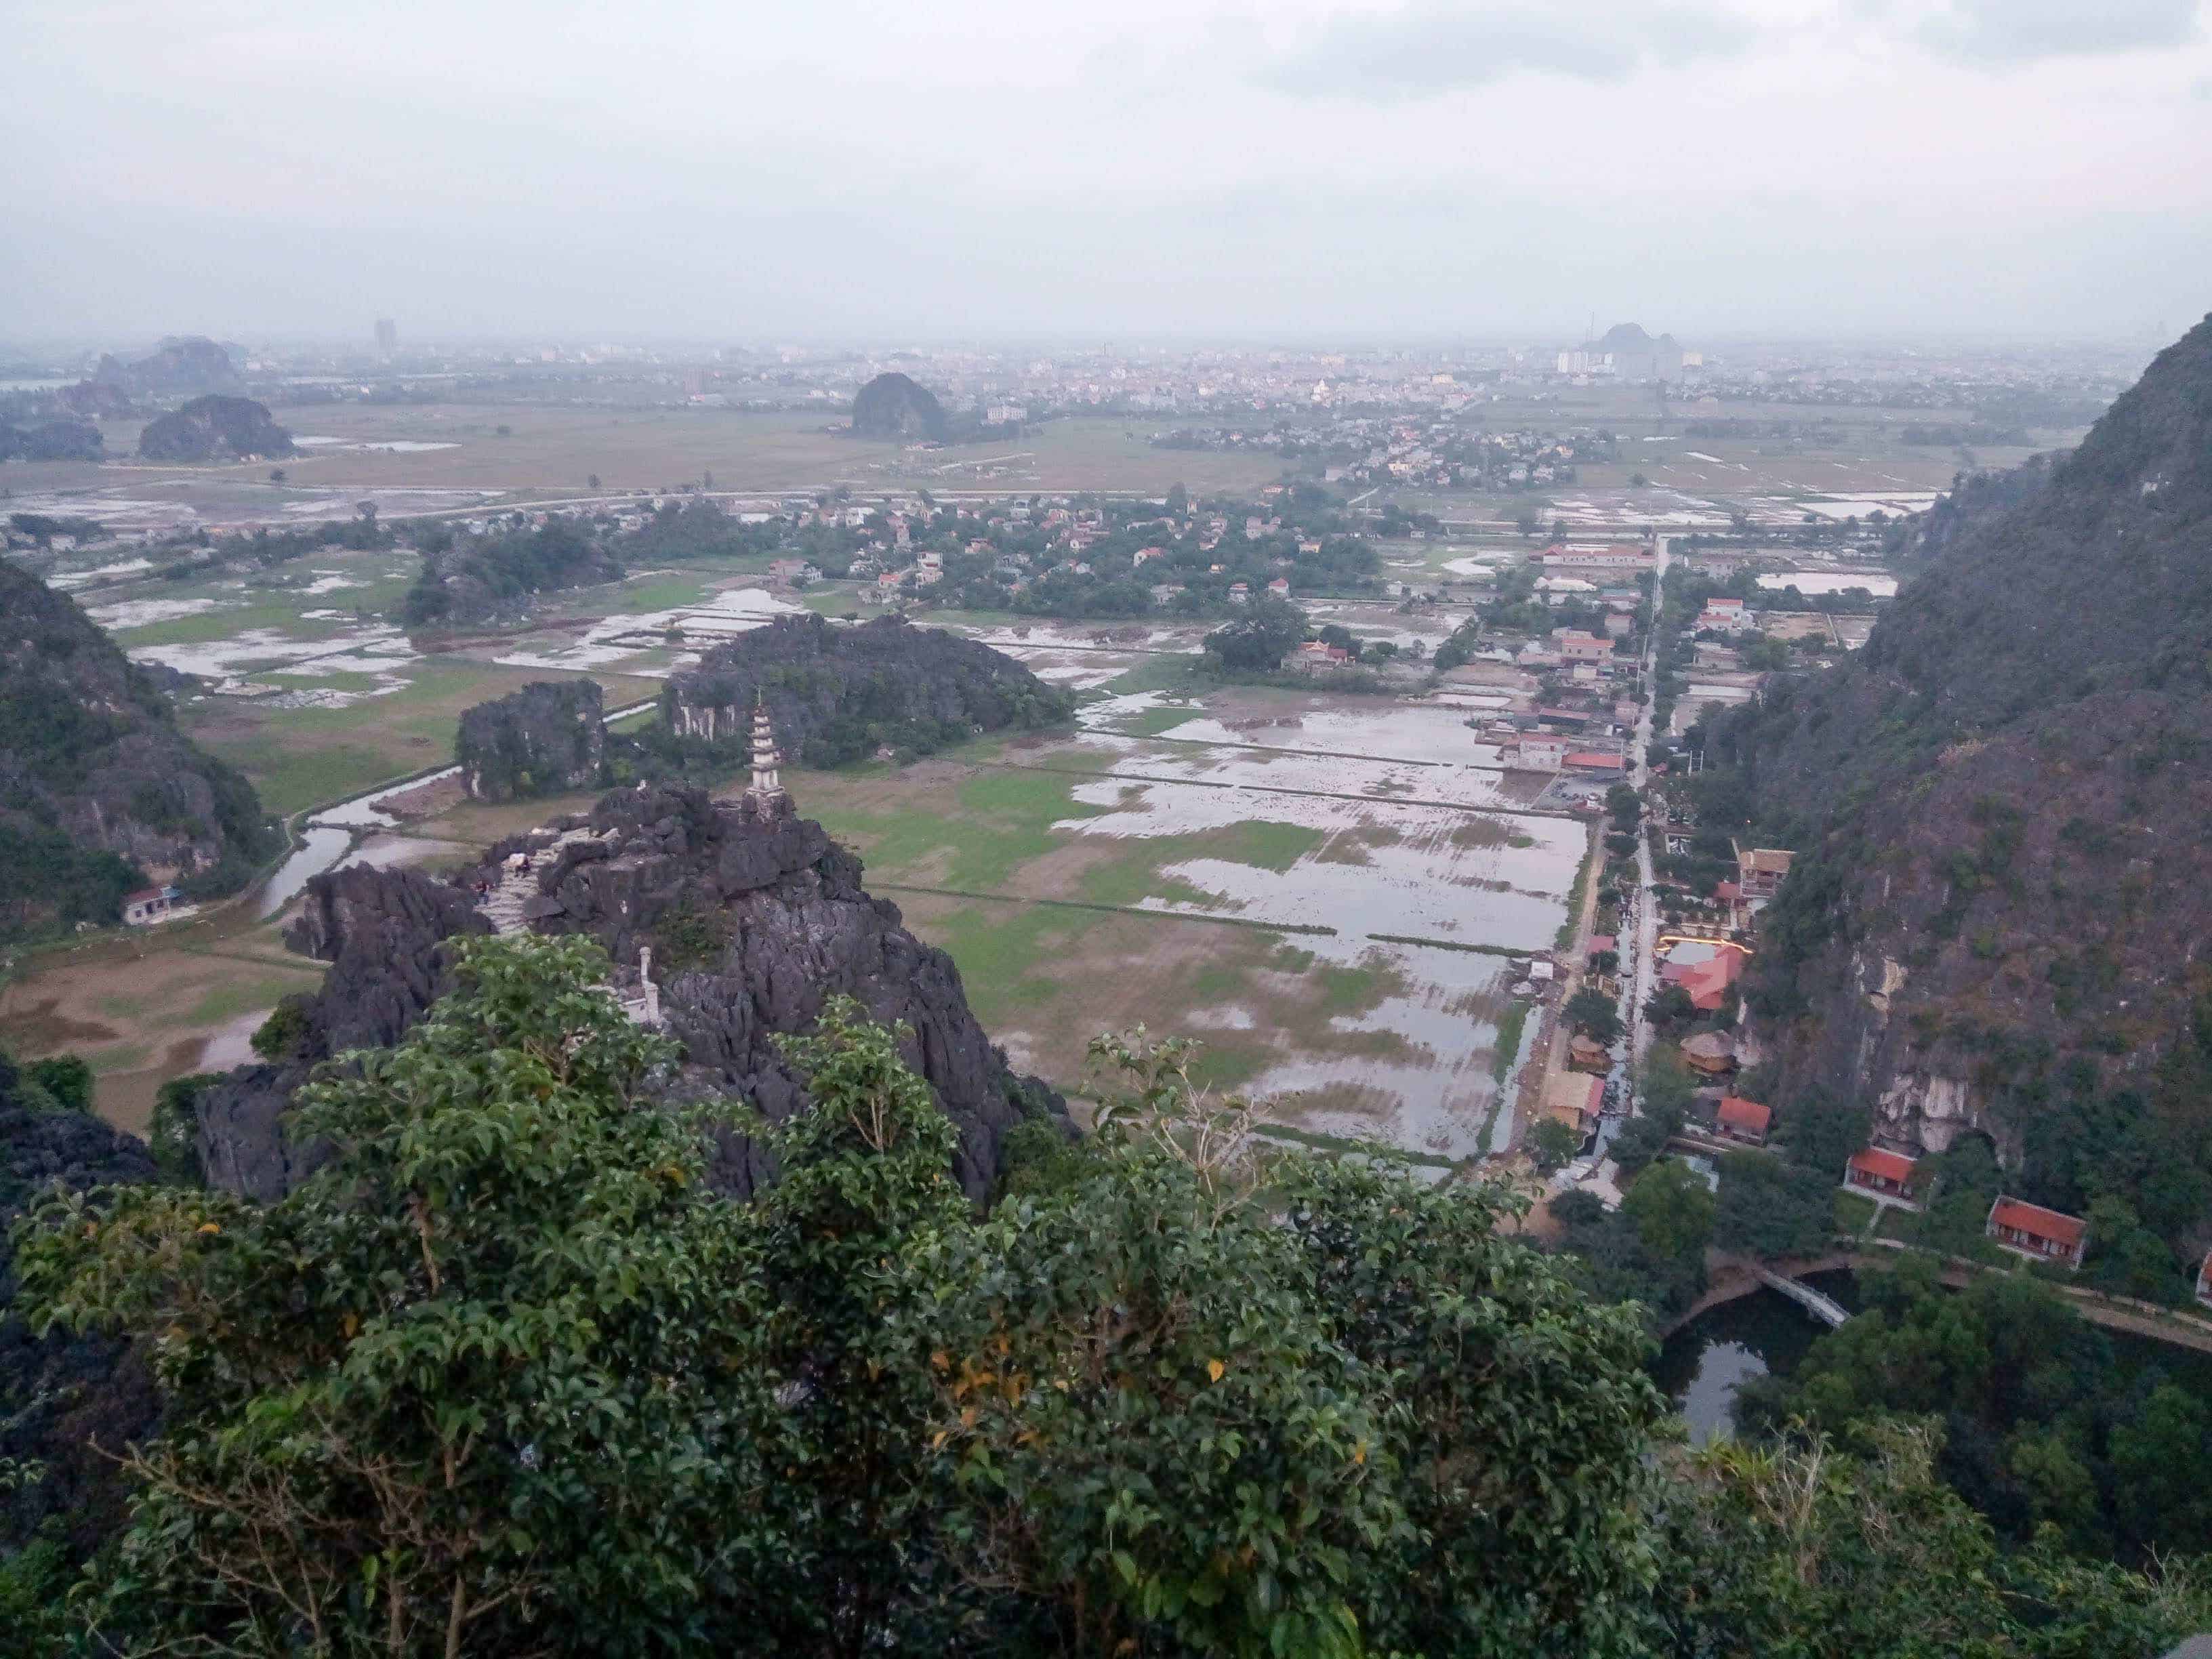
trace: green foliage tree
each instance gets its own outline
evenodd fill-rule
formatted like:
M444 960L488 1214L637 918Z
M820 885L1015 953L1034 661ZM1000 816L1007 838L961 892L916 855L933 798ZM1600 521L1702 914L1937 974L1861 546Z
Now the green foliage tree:
M1713 1233L1717 1205L1711 1190L1700 1175L1684 1163L1670 1161L1657 1164L1638 1176L1622 1198L1622 1212L1646 1248L1662 1258L1680 1261L1700 1258Z
M1718 1161L1720 1183L1714 1228L1714 1241L1724 1249L1771 1259L1809 1254L1826 1243L1832 1230L1834 1173L1796 1166L1756 1151L1723 1153Z
M45 1090L58 1107L71 1110L90 1112L93 1107L94 1079L91 1066L79 1055L67 1054L46 1057L29 1063L25 1069L29 1079Z
M1557 1117L1544 1116L1528 1131L1528 1147L1539 1170L1548 1172L1562 1167L1577 1155L1583 1139L1577 1130Z
M520 939L462 945L456 990L396 1050L364 1054L301 1094L301 1129L333 1148L328 1166L266 1209L218 1194L157 1186L55 1201L17 1256L23 1285L47 1322L157 1334L153 1362L171 1404L161 1439L128 1455L137 1495L99 1593L99 1626L123 1647L228 1652L607 1651L684 1638L747 1597L728 1538L761 1485L744 1425L765 1416L757 1398L746 1217L704 1194L698 1136L667 1114L640 1108L646 1076L673 1053L593 989L606 963L588 941Z
M1576 991L1566 1001L1563 1014L1571 1027L1608 1048L1620 1040L1624 1030L1614 1000L1601 991L1587 986Z
M1863 1452L1843 1453L1824 1440L1779 1449L1723 1437L1686 1460L1666 1515L1670 1546L1662 1592L1669 1639L1662 1650L1685 1659L1934 1659L1937 1655L1985 1659L2150 1659L2212 1621L2212 1590L2199 1565L2177 1561L2154 1576L2063 1557L2049 1540L2018 1555L2002 1553L1988 1526L1936 1477L1940 1437L1923 1425L1886 1423L1869 1433Z

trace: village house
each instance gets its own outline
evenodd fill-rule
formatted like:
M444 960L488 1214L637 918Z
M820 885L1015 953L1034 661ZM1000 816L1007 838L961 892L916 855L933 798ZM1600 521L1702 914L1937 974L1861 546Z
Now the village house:
M1557 772L1562 769L1571 747L1565 738L1522 733L1517 744L1510 745L1504 757L1507 764L1518 769Z
M1319 641L1302 642L1292 660L1295 666L1304 672L1325 672L1347 666L1351 659L1347 651Z
M1754 628L1754 620L1747 612L1743 599L1715 597L1710 599L1692 624L1692 633L1711 629L1731 633L1747 632Z
M802 558L781 558L770 562L768 573L772 582L788 586L799 586L819 580L820 572L812 563Z
M147 926L172 918L196 908L185 902L181 890L173 884L139 890L126 895L123 902L123 921L128 926Z
M1917 1208L1911 1188L1917 1160L1893 1152L1869 1146L1848 1158L1841 1183L1845 1189L1867 1194L1879 1200Z
M1592 1037L1578 1033L1570 1037L1568 1064L1571 1069L1586 1072L1609 1073L1613 1066L1613 1056L1607 1048Z
M1568 662L1598 663L1609 659L1613 654L1610 640L1577 630L1562 629L1553 630L1553 648L1561 658Z
M1271 595L1286 599L1291 596L1291 586L1286 578L1277 577L1268 582L1267 590Z
M1795 854L1788 850L1765 848L1745 849L1735 846L1739 871L1737 887L1741 897L1747 902L1763 902L1775 896L1791 866Z
M2032 1260L2058 1262L2070 1268L2079 1268L2086 1252L2087 1226L2082 1219L2001 1194L1992 1202L1985 1228L1986 1235L2002 1248Z
M1723 1137L1753 1146L1765 1146L1772 1118L1770 1107L1741 1097L1728 1095L1720 1099L1716 1115L1716 1130Z
M914 568L914 581L919 586L934 585L942 580L944 573L941 554L933 551L926 551L920 556Z
M1133 567L1140 567L1149 560L1164 556L1165 550L1157 546L1148 546L1139 550L1133 555Z
M1239 604L1248 603L1250 596L1249 586L1247 582L1240 580L1232 583L1228 591L1228 598L1231 603Z

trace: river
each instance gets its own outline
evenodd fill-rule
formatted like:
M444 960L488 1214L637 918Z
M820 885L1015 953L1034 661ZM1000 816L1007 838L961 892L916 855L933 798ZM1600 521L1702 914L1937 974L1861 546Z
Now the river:
M298 846L271 875L259 894L258 915L264 918L276 915L303 890L310 878L343 862L358 839L376 830L396 827L401 820L379 805L383 799L453 775L459 771L458 765L403 781L381 784L354 798L310 813L302 828ZM603 726L656 707L650 699L605 713Z

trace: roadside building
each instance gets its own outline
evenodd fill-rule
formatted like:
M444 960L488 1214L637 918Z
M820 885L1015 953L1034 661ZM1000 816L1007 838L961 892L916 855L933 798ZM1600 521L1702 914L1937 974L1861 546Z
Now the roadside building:
M1577 629L1554 629L1553 648L1566 662L1601 663L1608 660L1613 654L1611 641L1608 638L1590 635Z
M1727 1095L1720 1100L1716 1116L1716 1128L1723 1137L1750 1146L1764 1146L1772 1121L1770 1107L1742 1097Z
M1568 742L1565 738L1523 733L1517 744L1510 746L1504 757L1507 766L1519 769L1557 772L1562 769L1569 750Z
M2080 1218L2001 1194L1992 1203L1985 1227L1986 1235L2004 1249L2033 1260L2058 1262L2070 1268L2079 1268L2086 1251L2087 1224Z
M1747 849L1735 847L1739 869L1737 885L1739 895L1746 902L1762 902L1775 896L1791 866L1795 854L1784 849L1759 848Z
M186 902L181 890L173 884L139 890L126 895L123 902L123 921L128 926L149 926L195 908Z
M1659 973L1662 983L1680 987L1699 1013L1717 1012L1723 1006L1729 991L1741 979L1746 952L1733 944L1717 944L1714 955L1701 961L1678 963L1671 961L1662 963Z
M1917 1161L1893 1152L1870 1146L1856 1152L1847 1161L1841 1184L1846 1188L1895 1202L1911 1202L1911 1182Z
M1563 758L1563 769L1595 775L1618 777L1624 774L1625 757L1620 755L1593 750L1569 751Z

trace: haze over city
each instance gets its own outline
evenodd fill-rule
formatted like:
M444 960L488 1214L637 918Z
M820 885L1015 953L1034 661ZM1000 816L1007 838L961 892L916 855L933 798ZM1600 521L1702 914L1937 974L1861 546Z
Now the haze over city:
M2212 258L2212 48L2196 0L1778 0L1583 7L1181 3L760 7L413 4L308 9L244 0L74 4L21 0L9 9L9 95L0 111L0 333L21 340L133 331L334 337L373 315L404 314L416 336L926 337L1565 333L1614 316L1658 317L1708 337L1881 331L2137 337L2195 315Z

